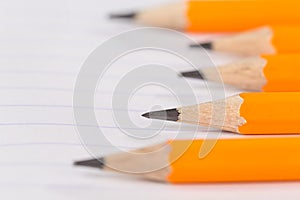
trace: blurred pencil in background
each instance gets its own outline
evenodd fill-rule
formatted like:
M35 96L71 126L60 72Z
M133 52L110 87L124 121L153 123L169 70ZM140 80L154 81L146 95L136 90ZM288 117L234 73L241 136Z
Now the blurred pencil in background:
M113 171L119 173L134 172L141 171L145 173L136 173L133 175L154 181L173 183L188 183L211 182L229 182L252 181L285 181L300 180L300 172L299 168L300 164L299 158L300 152L300 138L259 138L237 139L219 139L217 143L210 153L205 158L199 159L199 152L202 145L206 142L215 142L210 140L176 140L140 149L130 152L126 152L110 155L97 159L79 161L74 163L77 166L81 166L97 168L106 171Z
M142 25L151 26L155 26L175 29L185 31L204 31L208 32L217 31L240 31L267 25L285 25L300 24L300 14L299 9L300 5L300 1L294 0L240 0L236 1L212 0L191 0L193 1L182 2L170 4L159 7L147 9L139 11L124 13L119 13L111 14L110 17L114 19L121 18L131 19Z
M225 84L231 85L241 89L250 90L269 92L300 92L300 54L278 54L276 55L258 56L242 59L241 61L228 64L217 67L218 72L216 73L215 69L211 67L199 69L199 71L195 71L183 72L180 75L184 77L188 77L192 78L224 83Z
M197 44L199 45L192 44L191 47L196 47L203 48L216 51L232 53L246 56L250 56L262 54L291 53L296 53L300 52L300 42L299 38L300 34L300 26L266 26L230 36L218 38L208 42Z

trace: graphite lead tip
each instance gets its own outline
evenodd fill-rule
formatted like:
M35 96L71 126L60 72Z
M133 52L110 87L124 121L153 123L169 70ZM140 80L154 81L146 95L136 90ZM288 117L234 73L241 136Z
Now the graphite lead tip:
M94 159L79 161L74 162L74 165L77 166L83 166L97 168L102 169L104 166L105 165L104 158L100 158L98 159Z
M167 110L155 111L142 114L143 117L151 119L165 120L172 121L177 121L179 120L179 116L180 114L177 109L171 109Z
M182 72L179 74L179 76L191 78L200 79L205 80L205 78L203 74L199 71L195 70L197 71Z
M128 13L113 13L109 15L109 18L112 19L134 19L136 17L137 13L135 12L130 12Z
M212 42L206 42L206 43L192 44L189 46L192 48L203 48L208 50L212 50L213 46L212 47Z

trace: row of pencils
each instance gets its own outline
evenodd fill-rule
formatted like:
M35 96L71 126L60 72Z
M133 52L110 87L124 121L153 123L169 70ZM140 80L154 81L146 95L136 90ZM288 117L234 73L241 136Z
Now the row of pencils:
M234 34L191 46L191 48L204 48L209 50L232 53L244 56L240 61L217 67L220 78L208 68L203 68L196 71L181 72L183 77L217 82L221 80L225 84L231 85L249 91L225 99L172 109L149 112L141 115L147 118L172 121L213 127L234 133L248 135L248 137L240 139L219 139L209 154L199 160L199 149L207 140L176 140L131 152L117 154L95 159L76 162L75 164L126 173L133 173L147 179L164 182L179 183L213 182L260 181L285 181L300 180L300 138L295 135L300 133L300 1L294 0L243 0L237 1L207 0L203 1L199 0L171 4L138 12L131 12L119 14L111 14L111 18L126 18L143 25L170 28L183 31L202 32L234 32ZM275 137L262 137L261 135L278 135ZM256 138L250 135L260 135Z

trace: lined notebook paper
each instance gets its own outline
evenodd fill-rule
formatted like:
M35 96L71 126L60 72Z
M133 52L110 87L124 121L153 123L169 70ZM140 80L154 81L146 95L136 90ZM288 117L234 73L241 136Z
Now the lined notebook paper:
M0 3L0 114L0 191L1 199L84 199L88 200L113 198L118 199L178 199L201 198L222 199L226 198L235 199L251 199L263 196L268 196L274 199L284 197L292 197L290 192L298 193L299 183L265 184L230 184L173 186L148 182L123 175L106 173L92 169L73 167L71 162L92 157L85 147L101 147L103 156L109 153L114 149L100 141L95 141L89 144L83 144L77 131L73 113L73 97L74 85L81 66L90 53L105 40L116 34L134 27L128 24L108 21L105 17L108 11L155 4L162 1L123 1L121 6L119 1L98 1L94 0L82 1L70 1L66 0L44 1L31 0L27 1L13 0ZM113 94L118 98L124 98L127 92L113 93L113 88L117 85L122 76L139 64L162 62L169 66L173 66L174 71L182 71L190 68L185 63L167 54L148 50L126 56L114 63L109 72L102 79L103 83L95 93L95 107L85 107L81 109L94 109L99 123L99 127L116 147L128 150L165 140L177 136L180 125L173 123L166 123L164 129L156 136L147 140L135 140L123 134L122 130L132 130L130 126L119 127L113 120L112 109L112 103ZM128 108L114 108L117 113L128 112L131 120L139 127L134 130L144 136L150 135L157 131L155 127L148 130L149 121L140 117L142 113L152 109L154 104L163 107L171 107L178 106L178 102L173 94L160 87L152 85L141 89L134 94L129 102ZM191 80L189 82L193 88L199 102L210 100L210 95L203 82ZM194 127L184 124L179 138L190 138L194 136ZM175 76L165 76L180 85L183 80ZM229 87L225 95L236 94L238 90ZM216 56L214 63L228 62L220 56ZM201 129L196 137L206 137L205 128ZM182 91L178 96L189 99L190 95ZM228 134L223 137L239 137Z

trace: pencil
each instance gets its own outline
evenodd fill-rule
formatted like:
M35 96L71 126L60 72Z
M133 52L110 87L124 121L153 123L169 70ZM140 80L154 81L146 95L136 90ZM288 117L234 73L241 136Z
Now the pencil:
M201 43L197 45L193 44L192 43L191 47L201 47L210 50L239 54L245 56L251 56L263 54L290 53L296 53L300 52L300 43L299 39L300 31L300 26L266 26L259 28L255 29L231 36L219 38L212 41Z
M186 140L177 140L171 141L158 145L135 151L132 153L140 152L139 156L135 156L131 153L121 153L112 155L98 159L86 160L73 163L74 165L92 167L104 170L119 172L109 166L116 166L123 171L129 171L133 173L136 171L145 171L136 175L137 176L154 181L170 183L190 183L213 182L241 182L264 181L291 181L300 180L300 163L299 159L300 153L300 138L293 137L287 138L272 138L267 138L228 139L219 139L213 149L206 157L199 159L199 152L201 147L205 140L196 140L192 141ZM161 162L167 162L168 166L163 166ZM156 169L158 170L152 171L149 169ZM152 152L152 156L148 155ZM146 172L147 168L150 172Z
M222 100L218 100L201 104L165 110L151 112L143 114L142 116L147 118L164 120L187 123L205 126L209 126L231 132L242 134L300 134L300 92L285 92L279 93L244 93L227 98Z
M277 25L282 24L286 25L299 24L300 20L300 14L299 9L300 5L300 1L292 0L280 1L282 0L245 0L235 1L213 0L192 0L187 2L183 1L177 3L169 4L159 7L147 9L135 12L121 13L114 13L109 16L114 19L119 18L131 19L140 24L150 26L170 28L185 31L239 31L266 25Z
M300 54L279 54L275 55L259 56L248 58L243 59L240 61L220 66L217 67L217 71L213 68L203 68L196 71L183 72L180 74L184 77L188 77L216 82L221 82L230 85L234 86L241 89L248 90L270 92L300 92Z

